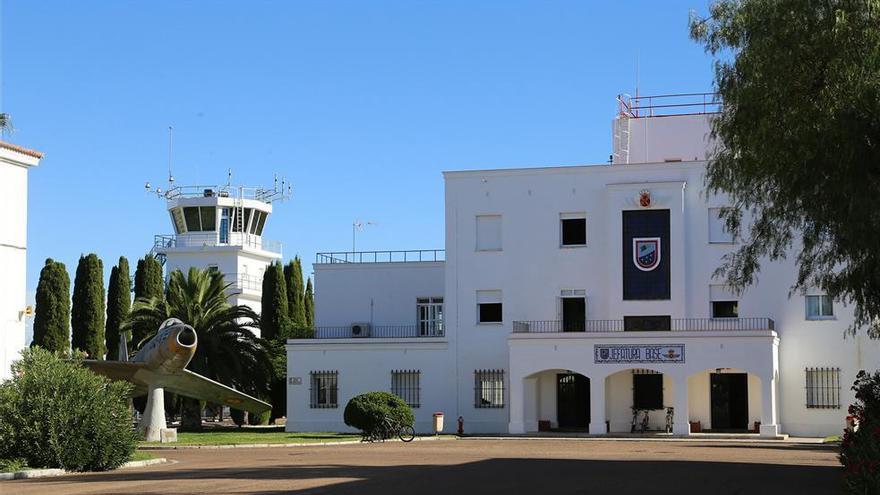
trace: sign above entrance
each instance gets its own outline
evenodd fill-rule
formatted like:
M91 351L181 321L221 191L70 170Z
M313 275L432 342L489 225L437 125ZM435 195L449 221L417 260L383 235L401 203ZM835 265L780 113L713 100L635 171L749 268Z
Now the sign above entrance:
M685 363L685 344L597 344L594 347L594 364L641 363Z

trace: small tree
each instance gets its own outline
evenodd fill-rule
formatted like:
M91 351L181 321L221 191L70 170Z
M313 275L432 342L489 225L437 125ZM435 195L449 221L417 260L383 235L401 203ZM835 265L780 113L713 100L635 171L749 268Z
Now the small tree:
M12 365L12 379L0 383L0 459L23 459L31 468L61 468L74 471L98 471L114 469L129 459L137 444L137 433L132 429L128 398L132 385L125 382L113 381L93 373L74 360L63 360L40 347L22 351L22 359Z
M41 271L36 293L36 304L33 330L34 334L32 345L41 347L54 352L66 352L70 350L70 279L64 264L48 258Z
M131 307L131 285L129 277L129 265L126 257L120 257L117 265L112 268L109 283L107 298L106 340L107 360L119 360L119 347L121 327L128 317Z
M96 254L92 253L86 256L81 256L77 268L74 284L71 312L72 344L73 348L83 351L92 359L103 359L105 351L104 333L105 329L105 312L103 274L103 264Z
M306 310L304 300L305 295L304 290L302 270L300 257L296 256L293 260L288 263L284 268L284 278L286 283L287 289L288 306L290 319L295 327L300 328L306 325Z
M311 278L309 278L306 285L304 301L306 322L306 328L312 330L314 329L315 316L313 287Z
M262 310L260 320L262 338L268 340L284 339L288 336L290 321L288 314L288 297L281 263L271 263L264 272L262 284Z

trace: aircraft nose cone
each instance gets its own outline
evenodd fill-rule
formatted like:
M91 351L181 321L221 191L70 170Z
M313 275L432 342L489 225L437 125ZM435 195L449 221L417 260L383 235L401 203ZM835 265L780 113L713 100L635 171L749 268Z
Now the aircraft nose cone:
M184 327L178 331L176 338L177 343L182 347L188 348L196 346L197 339L197 335L195 331L192 327L188 325L184 325Z

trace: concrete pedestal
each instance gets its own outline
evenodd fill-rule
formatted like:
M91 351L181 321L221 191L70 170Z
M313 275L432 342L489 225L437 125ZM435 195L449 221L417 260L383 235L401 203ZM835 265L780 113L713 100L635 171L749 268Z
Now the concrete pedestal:
M163 388L150 385L148 393L146 407L144 413L138 426L138 430L145 441L159 442L162 438L162 430L167 429L164 406L164 392Z

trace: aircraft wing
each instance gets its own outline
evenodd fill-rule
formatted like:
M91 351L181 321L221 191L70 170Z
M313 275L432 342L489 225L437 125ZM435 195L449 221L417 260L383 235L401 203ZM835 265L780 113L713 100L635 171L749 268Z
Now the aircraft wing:
M158 382L167 390L185 396L206 401L212 403L225 405L234 408L251 412L258 413L271 409L271 405L213 380L188 370L184 369L172 374L162 374Z
M128 381L136 386L132 396L145 395L149 389L149 383L166 390L180 395L255 413L259 413L271 409L271 405L213 380L185 369L171 373L158 372L147 367L144 363L134 362L83 360L83 364L95 372L114 380Z

